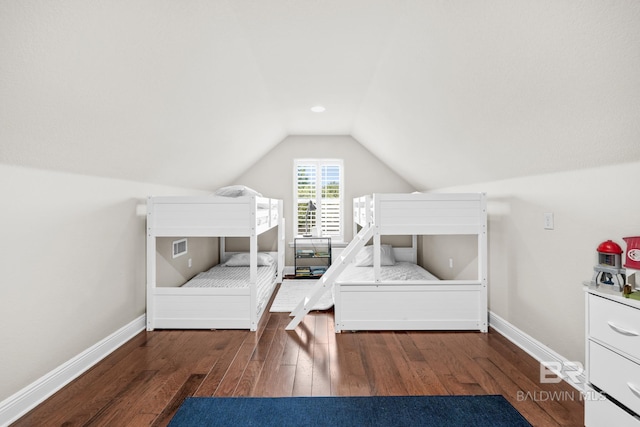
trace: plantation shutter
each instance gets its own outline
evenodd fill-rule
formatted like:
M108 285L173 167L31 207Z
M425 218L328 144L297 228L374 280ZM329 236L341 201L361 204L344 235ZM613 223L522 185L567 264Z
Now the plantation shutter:
M337 165L321 165L321 212L322 218L321 225L322 235L327 237L336 236L341 236L341 214L342 208L341 204L340 169Z
M317 170L316 165L310 164L298 164L297 169L297 235L309 234L311 230L316 225L317 199ZM311 201L316 207L316 211L309 209Z
M309 160L297 160L295 166L295 175L296 225L295 234L300 235L311 234L314 229L319 230L322 237L332 237L343 241L342 210L342 160Z

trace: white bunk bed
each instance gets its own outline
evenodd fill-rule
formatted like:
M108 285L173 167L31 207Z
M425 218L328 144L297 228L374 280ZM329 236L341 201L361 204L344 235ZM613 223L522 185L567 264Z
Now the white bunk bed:
M251 195L238 197L207 196L185 197L150 197L147 203L147 329L248 329L255 331L277 283L281 282L284 265L284 220L282 216L283 201ZM158 287L156 280L156 241L157 237L218 237L220 244L220 263L209 270L199 274L181 287ZM226 252L225 237L249 237L248 267L227 267L221 265L234 254ZM278 247L274 266L259 266L258 235L278 226Z
M335 281L334 291L336 332L347 330L474 330L488 332L487 281L487 234L486 195L482 193L412 193L408 194L375 194L354 199L354 230L371 228L373 262L371 267L355 267L352 263L347 265ZM477 235L478 275L476 280L440 280L417 265L417 235ZM391 267L382 266L381 239L383 235L412 235L412 248L392 248L397 263Z

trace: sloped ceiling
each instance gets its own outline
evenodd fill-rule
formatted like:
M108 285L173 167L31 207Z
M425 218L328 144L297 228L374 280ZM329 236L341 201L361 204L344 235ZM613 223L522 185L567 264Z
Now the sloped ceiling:
M640 160L640 3L635 0L549 1L513 0L112 0L0 1L0 162L5 163L209 190L231 182L288 135L351 135L419 190ZM311 113L310 106L324 104L325 113Z

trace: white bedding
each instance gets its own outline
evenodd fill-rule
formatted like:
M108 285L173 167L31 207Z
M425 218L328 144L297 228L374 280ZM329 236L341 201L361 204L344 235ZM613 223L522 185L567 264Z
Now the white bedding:
M393 265L385 266L381 266L381 281L407 280L439 280L438 278L422 267L416 264L408 262L397 262ZM350 264L338 278L336 282L340 283L351 282L373 282L374 278L373 267L359 267L354 264Z
M249 267L229 267L221 265L217 265L206 271L199 273L182 286L185 287L209 287L232 288L244 288L249 287ZM275 279L277 269L275 265L269 266L259 266L257 279L258 283L269 282Z
M219 264L204 272L199 273L181 287L247 288L249 288L249 267L230 267ZM257 266L257 293L258 309L260 309L269 297L272 289L276 282L277 276L277 266L274 264L267 266Z

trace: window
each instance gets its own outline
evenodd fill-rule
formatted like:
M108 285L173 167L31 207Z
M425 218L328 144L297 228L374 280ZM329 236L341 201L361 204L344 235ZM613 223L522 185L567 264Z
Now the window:
M294 163L294 216L296 220L294 224L294 235L309 235L316 231L315 235L334 238L339 241L344 241L343 228L343 161L334 159L296 159Z

